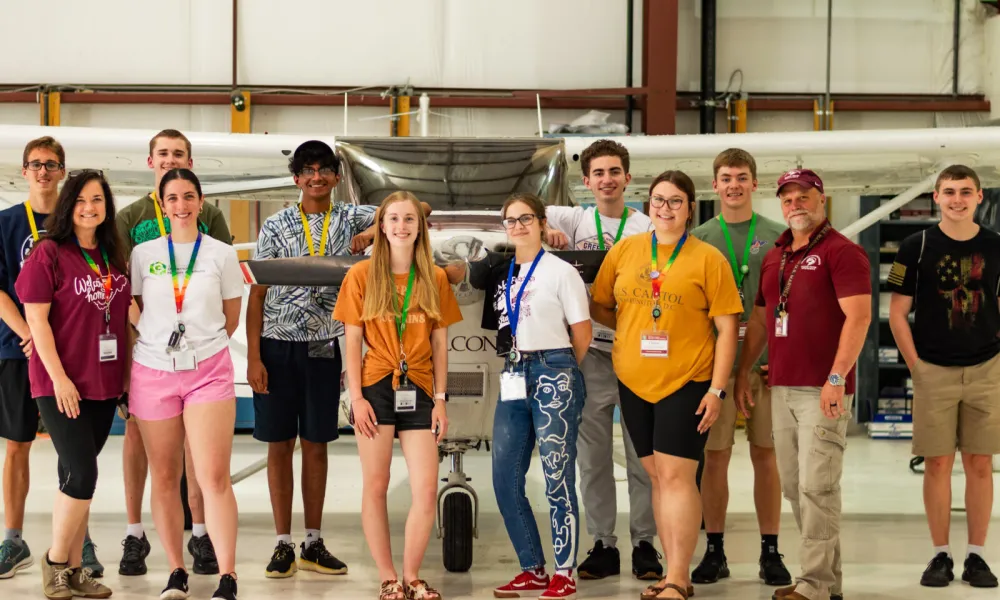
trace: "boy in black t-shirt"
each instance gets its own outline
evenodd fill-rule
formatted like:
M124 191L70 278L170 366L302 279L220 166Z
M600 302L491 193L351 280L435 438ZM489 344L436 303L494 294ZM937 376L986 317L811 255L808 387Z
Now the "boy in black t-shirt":
M948 542L951 504L951 476L957 448L961 450L966 479L966 504L969 526L969 543L962 579L975 587L997 587L998 583L982 556L992 509L992 456L1000 452L1000 309L997 298L1000 285L1000 235L979 226L974 219L976 207L984 200L978 176L971 168L954 164L941 172L935 185L934 200L941 210L940 224L903 240L887 280L891 290L890 325L899 350L911 372L914 388L913 413L913 454L925 457L924 499L935 555L921 577L922 586L945 587L953 580L953 563ZM916 312L912 329L907 319L912 307Z

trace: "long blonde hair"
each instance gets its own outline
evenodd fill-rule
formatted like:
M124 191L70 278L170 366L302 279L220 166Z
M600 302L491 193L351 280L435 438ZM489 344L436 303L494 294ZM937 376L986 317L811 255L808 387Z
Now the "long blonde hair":
M375 218L376 228L366 291L361 320L366 321L389 317L393 318L401 315L396 304L401 308L401 303L394 303L393 298L398 294L394 277L391 270L389 242L382 228L385 212L388 206L394 203L408 201L414 206L418 215L419 229L414 248L415 281L411 299L411 307L418 307L432 320L441 320L440 304L430 245L427 223L422 206L416 196L407 191L397 191L387 196L377 210Z

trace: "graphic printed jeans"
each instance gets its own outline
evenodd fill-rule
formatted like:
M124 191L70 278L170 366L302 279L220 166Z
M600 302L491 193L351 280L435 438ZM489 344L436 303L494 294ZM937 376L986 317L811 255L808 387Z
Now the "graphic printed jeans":
M515 369L525 374L527 398L523 400L499 401L496 408L493 432L493 485L501 515L522 569L534 569L544 566L545 561L539 533L525 489L526 475L537 439L544 474L555 560L557 569L572 569L576 567L579 535L579 514L576 487L577 436L586 393L583 377L571 348L524 353Z

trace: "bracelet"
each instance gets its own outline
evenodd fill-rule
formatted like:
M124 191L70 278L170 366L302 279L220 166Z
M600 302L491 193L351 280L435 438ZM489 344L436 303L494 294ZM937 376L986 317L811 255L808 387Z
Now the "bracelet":
M434 400L436 401L440 400L442 401L446 401L447 399L447 394L444 392L438 392L434 394Z

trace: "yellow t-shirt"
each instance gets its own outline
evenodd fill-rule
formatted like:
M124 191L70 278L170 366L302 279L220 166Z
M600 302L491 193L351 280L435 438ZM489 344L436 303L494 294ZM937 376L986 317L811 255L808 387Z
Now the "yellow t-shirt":
M378 382L390 373L394 374L393 387L397 387L399 374L399 345L395 319L391 317L383 317L377 320L364 322L361 317L371 261L367 258L351 267L343 280L332 318L347 324L363 327L364 340L370 349L363 358L362 373L362 386L369 386ZM435 266L434 271L441 314L441 321L433 321L411 300L416 297L420 282L415 280L403 338L405 351L407 356L408 378L429 395L433 395L433 369L430 336L433 330L449 326L462 320L462 315L444 270ZM403 305L409 274L394 275L398 296L398 307Z
M591 289L593 302L609 308L617 307L617 325L612 354L615 373L620 381L637 395L654 404L692 381L708 381L712 376L716 337L712 319L717 316L741 313L743 309L733 275L726 258L716 248L689 235L670 270L661 276L660 307L662 313L656 324L657 331L666 331L669 337L669 354L667 358L643 357L640 352L641 333L653 329L652 309L654 305L651 279L652 233L632 235L615 244L606 256ZM659 269L663 270L675 246L658 244Z

